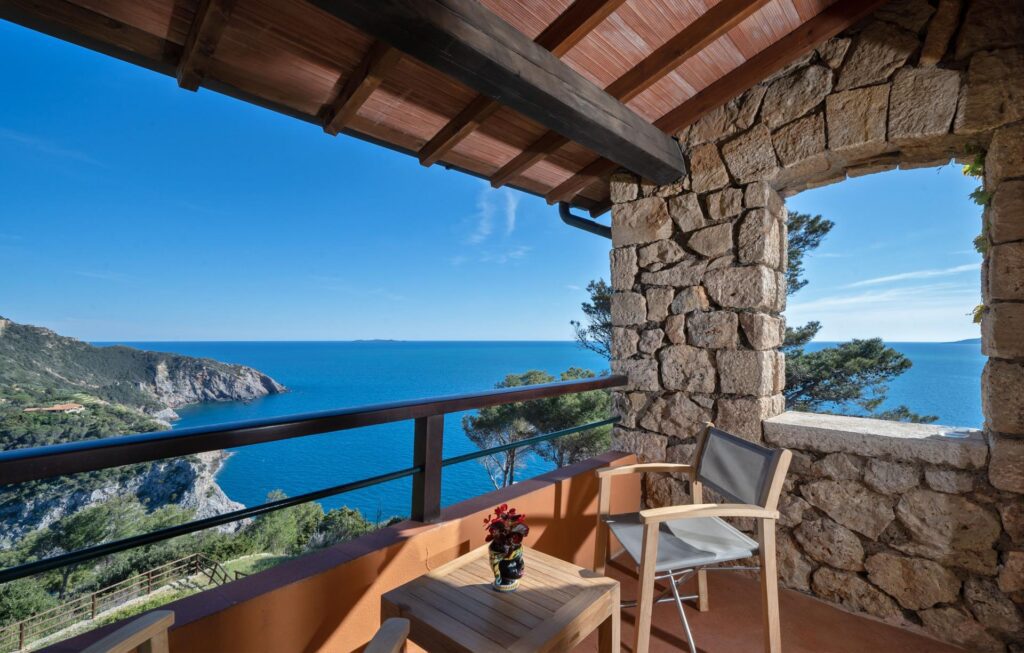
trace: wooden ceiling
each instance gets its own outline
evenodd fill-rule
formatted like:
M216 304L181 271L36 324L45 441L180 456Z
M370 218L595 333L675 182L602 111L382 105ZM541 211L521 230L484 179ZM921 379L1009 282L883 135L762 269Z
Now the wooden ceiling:
M415 13L430 3L447 4L449 0L379 0L380 6L361 0L0 0L0 17L177 78L180 87L191 90L202 87L246 100L321 126L326 133L357 136L418 157L423 165L442 164L546 197L549 202L566 201L596 214L608 208L607 185L601 179L619 165L582 144L579 129L575 140L551 128L552 124L568 132L577 124L550 120L519 103L521 92L500 102L471 87L473 71L445 74L407 53L414 52L427 59L421 42L402 43L401 30L383 30L373 36L338 18L355 5L398 8ZM582 95L598 93L623 110L626 121L637 117L672 135L878 7L876 0L481 0L479 4L536 44L562 60L554 63L597 87L575 87ZM490 90L485 81L475 88Z

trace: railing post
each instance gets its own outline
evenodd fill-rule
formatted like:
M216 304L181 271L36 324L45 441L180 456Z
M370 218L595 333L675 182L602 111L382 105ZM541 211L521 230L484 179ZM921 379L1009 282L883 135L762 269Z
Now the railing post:
M91 601L91 620L95 620L97 612L97 598L95 592L90 595Z
M18 650L20 651L24 649L25 645L25 636L26 624L24 620L19 623L19 641Z
M152 570L148 570L146 575L147 577L147 594L152 593L153 589L153 581Z
M415 428L413 466L422 466L424 470L413 475L411 519L422 522L434 522L440 518L442 457L444 414L439 414L415 419Z

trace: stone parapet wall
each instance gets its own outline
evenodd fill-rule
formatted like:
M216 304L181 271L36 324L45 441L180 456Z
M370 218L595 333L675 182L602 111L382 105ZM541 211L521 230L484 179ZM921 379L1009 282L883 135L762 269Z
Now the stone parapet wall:
M970 468L915 448L916 501L931 503L934 494L964 498L998 520L998 545L984 556L987 575L972 570L971 596L993 587L1001 599L986 600L996 606L1024 602L1024 545L1018 533L1024 479L1024 2L997 0L895 0L857 26L819 46L798 61L705 116L678 135L687 165L679 183L661 187L623 172L612 175L612 369L629 377L629 387L614 396L621 421L612 434L615 448L636 453L643 460L689 461L708 422L754 441L764 441L762 422L784 412L785 361L781 353L786 295L786 195L855 176L889 169L940 165L986 152L985 189L992 198L984 213L988 251L983 268L983 349L991 357L983 381L987 452L975 441ZM828 517L853 533L867 557L884 551L898 559L880 558L906 571L905 577L930 582L920 570L938 567L958 576L958 598L925 608L907 608L891 593L900 613L952 641L970 631L994 651L1012 638L980 616L967 597L968 578L918 549L903 550L886 545L889 529L904 528L896 517L864 535ZM810 441L796 447L818 463L828 454L858 467L856 483L876 494L863 479L884 462L903 465L894 451L815 451ZM683 478L652 474L644 480L645 500L651 507L689 501ZM839 601L823 589L826 579L877 588L868 570L828 566L816 587L812 575L805 590ZM818 501L859 499L836 479L822 478ZM973 481L971 493L943 493L928 482L926 465L935 484ZM894 516L904 494L890 494ZM795 534L787 534L793 550L802 550Z
M1024 645L1024 620L1014 601L1022 598L1018 585L1020 571L1000 562L1000 555L1024 544L1024 512L1019 495L994 488L987 475L988 447L980 430L949 438L945 427L837 416L790 412L764 421L764 436L769 445L788 448L795 454L780 504L778 535L780 578L785 585L892 622L921 626L944 640L957 643L973 651L1005 651L1007 644Z

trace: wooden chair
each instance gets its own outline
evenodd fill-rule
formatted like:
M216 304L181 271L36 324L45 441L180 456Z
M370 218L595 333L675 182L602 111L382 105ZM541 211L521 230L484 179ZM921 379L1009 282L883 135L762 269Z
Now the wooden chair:
M406 642L410 628L410 620L403 618L390 618L385 621L372 639L366 646L363 653L400 653L406 651Z
M163 610L148 613L130 622L84 649L81 653L129 653L136 650L140 653L169 653L168 631L174 622L174 612Z
M595 570L603 574L608 557L610 532L639 567L639 584L634 653L648 653L656 580L668 580L669 588L656 602L675 602L693 653L696 649L682 602L696 600L701 612L709 610L706 573L708 566L755 556L759 556L764 618L765 650L771 653L781 652L776 561L775 524L778 517L777 504L792 455L789 450L772 450L711 427L696 455L694 464L648 463L605 468L596 471L600 480ZM688 474L693 504L650 509L623 515L609 515L612 477L643 472ZM757 541L752 539L724 521L722 517L749 517L757 520ZM695 574L698 582L698 595L681 596L678 585ZM709 487L732 503L702 504L703 486ZM711 567L715 571L725 569L753 569L749 567Z

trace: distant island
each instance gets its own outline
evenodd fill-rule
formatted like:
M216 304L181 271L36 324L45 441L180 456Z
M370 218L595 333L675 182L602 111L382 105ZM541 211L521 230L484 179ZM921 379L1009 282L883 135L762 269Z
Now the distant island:
M948 342L944 344L976 344L981 345L981 338L970 338L966 339L955 341Z
M12 449L165 429L178 417L175 409L190 404L215 401L249 400L287 391L283 385L254 368L173 354L140 350L124 346L97 347L43 328L19 323L0 317L0 449ZM142 505L151 510L173 504L194 511L197 518L214 515L242 507L228 498L214 480L227 455L221 451L10 487L0 490L0 550L10 547L26 534L115 496L134 495Z

